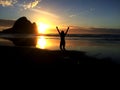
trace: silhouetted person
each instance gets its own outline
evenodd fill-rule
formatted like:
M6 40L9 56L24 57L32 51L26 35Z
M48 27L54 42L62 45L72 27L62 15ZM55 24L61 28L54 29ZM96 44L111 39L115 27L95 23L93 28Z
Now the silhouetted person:
M64 31L59 32L61 31L57 28L59 27L56 27L56 28L59 33L61 39L60 44L60 48L61 50L65 50L65 43L66 45L65 40L65 36L66 36L69 29L69 26L67 29L65 33L64 32Z

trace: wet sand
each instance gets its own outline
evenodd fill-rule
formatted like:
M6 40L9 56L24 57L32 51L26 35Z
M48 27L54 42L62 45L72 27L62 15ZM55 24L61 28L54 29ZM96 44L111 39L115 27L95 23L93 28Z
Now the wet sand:
M95 65L112 65L117 63L112 62L112 60L110 58L98 59L94 57L87 56L86 53L87 52L73 51L61 51L57 50L57 51L37 49L38 48L22 47L16 47L4 46L0 46L0 64L4 67L25 67L29 68L30 67L34 68L45 67L55 67L63 65L92 65L90 64Z

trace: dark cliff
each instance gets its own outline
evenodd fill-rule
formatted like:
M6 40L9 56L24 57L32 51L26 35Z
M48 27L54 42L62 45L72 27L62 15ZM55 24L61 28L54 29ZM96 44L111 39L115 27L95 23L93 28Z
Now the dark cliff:
M31 23L26 17L22 17L17 20L16 21L13 26L13 27L2 31L2 33L6 33L19 34L37 34L37 32L38 32L36 23Z

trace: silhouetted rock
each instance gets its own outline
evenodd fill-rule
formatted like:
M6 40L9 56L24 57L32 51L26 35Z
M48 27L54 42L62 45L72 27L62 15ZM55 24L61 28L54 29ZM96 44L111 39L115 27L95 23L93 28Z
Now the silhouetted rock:
M16 37L16 36L13 38L4 38L10 40L17 46L35 46L37 41L36 42L37 38L35 37L36 38L28 37L30 38L26 37L28 34L37 34L38 32L37 33L38 29L37 31L37 26L35 22L33 23L31 23L26 17L22 17L17 20L16 21L13 26L13 27L2 31L1 33L8 34L12 34L14 37L14 34L21 34L26 35L20 38Z
M13 26L13 27L2 31L2 33L8 33L15 34L13 33L18 34L37 34L37 30L38 32L36 23L31 23L26 17L22 17L17 20L16 21Z

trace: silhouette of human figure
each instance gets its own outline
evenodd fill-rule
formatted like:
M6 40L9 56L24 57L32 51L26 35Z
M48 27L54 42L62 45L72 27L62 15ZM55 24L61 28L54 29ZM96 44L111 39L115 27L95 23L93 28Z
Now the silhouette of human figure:
M65 47L66 43L65 40L65 36L66 36L69 29L69 26L67 29L65 33L64 32L64 31L59 32L61 31L57 28L59 27L56 27L57 30L59 34L61 39L60 42L60 49L65 51Z

